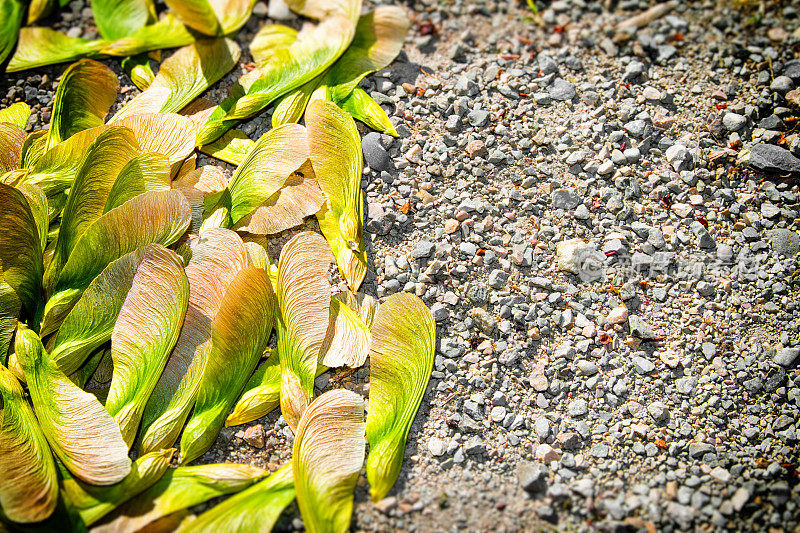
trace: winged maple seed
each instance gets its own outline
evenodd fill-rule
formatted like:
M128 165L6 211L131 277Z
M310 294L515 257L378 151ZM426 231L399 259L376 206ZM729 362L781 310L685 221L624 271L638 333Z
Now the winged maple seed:
M299 31L280 25L263 25L250 46L255 63L219 104L198 97L239 64L240 48L231 37L248 21L255 0L166 0L168 11L152 0L94 0L91 4L99 38L72 37L35 24L61 7L57 0L7 0L0 35L0 64L8 57L8 72L73 61L60 76L48 127L27 132L32 109L18 102L0 112L0 522L64 530L130 531L148 528L242 531L269 530L295 497L309 531L346 531L350 525L354 490L365 458L366 434L377 454L366 466L374 494L385 494L396 480L407 433L430 373L433 326L418 300L390 298L384 310L374 298L358 291L368 270L363 231L362 152L356 119L382 132L397 134L382 108L357 85L365 76L390 64L399 52L410 22L402 8L382 7L361 16L361 0L290 0L290 9L315 21ZM211 449L223 426L253 421L278 407L296 435L293 460L272 473L246 464L187 465ZM364 420L364 397L342 389L314 397L314 379L328 369L361 367L372 356L374 414ZM273 128L256 140L232 127L273 104ZM100 60L117 56L141 92L118 107L119 77ZM332 259L352 291L332 295ZM234 165L232 173L217 165L198 166L198 150ZM196 517L192 508L206 501L238 493ZM297 231L313 216L323 232ZM412 375L400 375L399 366L413 369ZM158 50L178 48L163 58ZM398 412L390 414L389 396Z

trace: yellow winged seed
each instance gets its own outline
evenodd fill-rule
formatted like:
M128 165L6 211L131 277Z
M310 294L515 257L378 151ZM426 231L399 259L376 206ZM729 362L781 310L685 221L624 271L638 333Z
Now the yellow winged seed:
M212 229L203 233L192 251L192 257L185 270L189 283L189 297L186 315L178 340L163 372L146 406L143 418L140 451L146 452L169 447L175 442L195 400L211 346L212 324L222 305L226 289L239 271L247 266L247 251L240 237L234 232L224 229Z
M131 128L142 152L155 152L167 156L171 167L171 175L176 174L182 163L194 150L196 134L196 129L190 118L173 113L152 113L127 116L115 121L113 125Z
M295 428L312 395L320 349L327 329L330 301L330 285L326 278L330 263L330 249L321 236L311 232L304 232L295 236L283 247L279 260L276 290L279 311L276 323L277 341L277 350L280 355L281 371L281 384L280 401L282 414L290 427Z
M304 412L297 429L293 450L293 466L298 505L307 531L311 533L336 533L349 531L350 527L355 486L364 461L365 451L364 399L357 394L345 389L337 389L325 393L316 399Z
M300 168L307 176L296 173L287 180L284 186L258 207L254 211L240 219L233 227L238 231L246 231L250 233L265 235L276 234L302 224L306 218L317 213L325 202L325 198L308 164L308 171L304 171L305 166Z
M12 373L0 364L0 507L8 518L15 522L28 523L44 520L54 512L58 496L58 486L56 468L50 450L33 411L24 398L22 388Z
M212 324L212 345L199 387L195 408L181 438L181 463L190 462L207 451L215 441L224 423L225 417L238 398L266 348L272 331L275 299L267 271L254 266L249 266L240 270L228 286L221 306Z
M284 186L288 178L308 160L309 152L306 130L302 125L288 124L271 130L260 138L251 149L233 175L228 185L227 193L230 198L229 210L232 222L236 223L242 218L267 201Z
M399 136L394 126L386 113L380 105L365 91L357 86L348 97L338 104L355 119L362 122L372 129L395 137Z
M131 471L121 482L109 487L97 487L83 483L72 477L68 470L61 468L62 477L61 486L63 495L73 509L77 510L84 524L90 526L122 504L156 483L169 468L171 458L174 453L173 448L154 452L140 456L132 465Z
M0 110L0 122L10 123L24 130L28 123L31 113L29 105L24 102L18 102Z
M291 463L288 463L265 479L206 511L180 530L184 533L193 532L224 531L230 533L250 533L258 531L271 531L281 513L295 498L295 493Z
M252 10L255 0L165 0L165 2L183 23L197 31L211 36L236 33L248 19Z
M233 426L243 424L257 419L268 414L280 405L281 372L280 357L274 349L272 353L262 364L251 377L245 387L245 391L226 420L225 426ZM328 370L328 368L318 363L315 378Z
M306 124L311 152L310 157L316 178L327 199L323 209L316 215L321 229L330 244L340 270L351 290L357 291L364 279L368 267L363 239L363 193L361 189L362 157L360 137L352 118L332 102L316 99L308 107L306 114Z
M251 54L256 65L260 67L266 63L278 50L287 48L297 39L298 33L295 29L279 24L269 24L262 27L254 37L249 46Z
M422 399L433 368L436 336L434 319L431 312L418 297L405 293L399 293L391 296L381 305L375 316L371 332L370 357L370 382L369 411L367 419L367 438L370 444L370 452L367 462L367 477L370 484L373 502L383 499L395 483L401 468L407 436Z
M185 317L189 293L189 286L180 257L172 251L154 243L145 248L144 256L133 279L132 285L121 308L111 336L111 352L114 370L105 407L119 424L123 438L129 447L133 442L147 401L163 370L172 349L176 342Z
M25 375L37 419L51 448L72 474L85 482L96 485L112 485L122 480L130 472L131 462L127 455L127 449L117 424L94 396L78 388L56 366L44 349L38 335L21 325L17 331L15 352Z
M251 377L245 387L245 391L226 420L224 425L231 426L243 424L264 416L280 405L281 369L279 356L274 350Z
M151 487L121 506L92 529L93 533L113 533L148 530L148 525L154 524L157 520L217 497L241 491L267 476L269 472L259 468L242 464L229 463L225 464L209 464L194 466L183 466L167 471L165 475Z
M54 101L46 148L49 149L80 131L103 125L103 120L116 99L119 88L119 83L115 74L105 64L89 59L81 59L69 67L62 76L57 89Z
M368 355L370 340L370 330L375 312L378 307L378 302L371 296L361 293L355 295L348 291L334 296L331 301L331 307L330 320L325 340L321 349L320 362L327 367L334 367L347 366L351 368L357 368L363 365Z
M19 169L22 155L22 150L26 135L23 129L18 125L0 121L0 175Z

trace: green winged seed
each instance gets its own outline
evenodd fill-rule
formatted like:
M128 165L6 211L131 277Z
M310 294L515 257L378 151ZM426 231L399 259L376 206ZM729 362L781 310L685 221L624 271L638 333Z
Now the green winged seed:
M61 489L64 497L72 508L78 512L83 522L88 526L92 525L119 506L147 489L157 482L169 468L174 449L167 449L140 456L132 465L130 473L119 483L106 487L98 487L84 483L73 477L67 469L61 467Z
M233 533L250 533L258 531L271 531L283 510L296 498L291 464L286 464L268 477L247 489L231 497L200 515L196 520L190 522L181 530L185 533L192 532L222 531Z
M42 298L41 287L43 271L42 261L43 253L37 220L26 197L20 190L5 184L0 184L0 273L5 281L16 293L20 301L32 316L36 313Z
M47 246L48 236L50 227L49 220L49 211L48 200L42 189L35 185L26 183L22 183L15 187L25 196L34 219L38 231L41 249L45 250Z
M76 133L67 140L45 151L46 135L46 130L39 130L30 134L23 146L23 150L21 166L29 170L23 183L36 185L42 189L52 204L57 199L63 198L62 203L66 201L65 191L73 186L78 171L83 164L89 147L101 133L109 129L109 126L103 125ZM52 219L60 212L61 208L50 206Z
M25 11L25 6L22 0L5 0L0 5L0 64L2 64L14 49L14 46L17 41L20 28Z
M105 213L87 228L76 244L59 276L54 293L45 307L41 331L44 336L55 331L92 281L114 260L147 244L156 243L167 246L173 243L184 234L191 221L191 209L185 196L180 191L171 190L167 191L148 191Z
M233 410L225 421L225 426L233 426L246 423L264 416L279 406L279 401L281 381L281 369L279 356L274 349L267 359L253 374L245 385L245 391L235 405Z
M6 364L8 350L20 317L21 303L16 293L11 286L6 283L0 272L0 364Z
M372 501L379 501L386 496L398 477L402 463L407 436L421 402L432 371L435 352L436 331L433 315L418 297L405 293L399 293L389 297L380 307L376 313L371 332L370 356L370 390L366 434L371 449L367 461L367 478L371 486Z
M211 348L199 387L196 404L181 438L181 463L190 462L207 451L216 439L228 413L238 398L266 348L272 331L275 306L275 298L267 271L251 266L239 271L228 286L221 306L212 324Z
M17 49L8 64L6 72L15 72L38 67L72 61L85 57L96 57L102 49L108 45L109 41L73 37L45 27L24 27L20 29Z
M310 157L316 178L327 199L323 208L317 213L320 229L331 246L340 271L352 291L357 291L364 279L368 267L363 237L363 193L360 185L363 166L360 136L352 118L332 102L315 99L308 107L305 118L310 148Z
M197 145L204 145L215 141L238 122L259 112L283 94L290 92L316 77L332 64L344 51L351 41L354 31L354 24L345 17L334 17L324 21L311 31L306 33L287 48L273 55L270 61L242 77L232 89L230 94L213 112L198 132Z
M134 276L132 285L119 312L111 337L111 354L113 361L113 375L105 407L119 424L123 438L128 446L132 444L137 432L144 408L163 371L170 353L176 342L186 313L189 293L189 285L181 259L176 253L154 243L145 248L144 256Z
M127 455L127 449L117 424L94 396L78 388L57 367L45 350L38 335L21 325L17 331L15 347L16 356L24 372L36 417L51 448L55 454L73 475L86 482L96 485L111 485L119 482L130 473L131 462Z
M82 59L69 67L63 74L55 96L47 143L48 149L81 131L102 125L105 116L116 99L119 88L119 83L115 74L103 64L90 59Z
M56 335L51 355L58 367L65 373L69 375L78 370L90 354L103 344L110 340L116 320L132 285L135 274L144 256L146 247L142 247L110 263L90 284L64 320Z
M0 509L11 521L25 523L38 522L50 516L55 509L58 497L58 482L55 464L48 445L33 411L24 398L23 389L12 373L0 364L0 438Z
M365 76L386 67L396 58L403 46L410 22L404 9L396 6L381 6L359 18L353 40L347 50L327 72L321 84L326 87L328 97L338 105L351 94Z
M311 401L320 351L327 330L330 302L330 286L327 277L330 261L330 248L318 233L304 232L295 236L283 247L279 260L276 293L279 309L276 322L277 344L281 367L281 380L280 401L282 414L290 427L295 430L303 412Z
M29 105L24 102L17 102L5 108L0 111L0 122L4 122L13 124L23 129L27 126L31 113Z
M170 165L167 156L159 153L152 152L136 156L127 162L120 171L108 195L103 211L105 213L112 209L121 205L142 193L149 191L162 191L171 189Z
M350 95L339 104L343 109L350 114L353 118L362 122L372 129L383 133L397 137L397 132L383 108L365 91L357 86Z
M224 38L198 41L179 49L160 65L158 73L149 83L148 89L134 98L117 113L111 121L115 121L127 116L146 113L176 113L182 110L204 91L220 79L235 66L240 56L240 49L234 41Z
M319 397L305 410L298 426L293 449L293 466L297 500L306 530L312 533L342 533L350 530L354 491L364 461L365 445L364 399L359 395L346 389L337 389L325 393Z
M63 211L53 258L48 269L46 285L52 289L77 242L90 226L102 216L110 193L120 173L130 161L139 154L139 146L132 131L126 128L113 127L101 132L90 146L70 188L70 193Z
M246 134L238 130L230 130L216 140L199 148L201 152L236 166L240 165L255 144Z
M153 81L155 77L155 73L153 72L148 54L143 53L135 56L126 57L121 61L121 65L133 82L141 91L145 91Z
M233 426L243 424L260 418L268 414L280 405L279 401L281 382L280 356L275 349L272 353L253 374L245 387L245 391L225 421L225 426ZM315 378L328 370L328 368L318 363Z
M125 37L156 20L155 6L151 0L93 0L91 4L94 19L100 34L104 39L114 40Z
M177 48L191 43L196 40L195 35L172 14L168 13L159 19L157 23L147 25L127 36L111 42L103 41L99 51L103 54L113 56L129 56L160 49Z
M172 446L176 441L196 399L207 360L212 349L213 324L223 305L226 290L239 271L248 266L247 251L241 239L235 232L224 229L213 229L203 233L198 243L192 250L192 257L185 270L189 283L188 309L180 335L165 368L148 402L143 415L140 451L147 452Z
M229 463L227 464L210 464L194 466L183 466L170 470L158 481L142 493L125 503L110 515L106 517L92 529L93 533L115 533L125 531L139 531L159 519L217 497L242 491L267 476L270 472L249 465Z

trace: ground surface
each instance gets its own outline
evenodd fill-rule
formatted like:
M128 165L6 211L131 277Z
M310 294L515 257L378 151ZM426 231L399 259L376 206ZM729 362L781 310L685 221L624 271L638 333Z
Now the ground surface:
M766 12L734 9L728 1L688 2L639 30L619 31L616 25L655 3L624 0L608 9L600 3L580 0L550 2L536 19L523 3L427 1L404 3L415 14L410 38L398 62L364 84L397 121L400 139L366 134L364 185L369 205L368 240L372 262L364 290L381 297L402 290L414 292L432 306L440 329L434 375L411 434L401 478L389 498L373 506L363 479L357 494L353 529L371 531L664 530L713 529L794 531L800 527L797 432L799 427L798 189L800 142L796 133L799 98L789 91L800 82L800 40L798 8L767 1ZM276 413L246 426L226 429L202 462L239 461L273 468L289 459L291 433ZM48 121L57 67L10 76L2 82L3 104L22 99L36 105L37 127ZM367 393L367 368L355 372L324 375L317 382L323 389L339 384ZM89 37L93 31L78 0L61 15L62 28ZM260 7L238 39L244 46L265 20L266 6ZM242 126L254 139L266 130L268 116L261 116ZM218 100L241 71L236 71L208 95ZM301 526L294 509L279 526L287 531ZM753 166L783 169L768 175Z

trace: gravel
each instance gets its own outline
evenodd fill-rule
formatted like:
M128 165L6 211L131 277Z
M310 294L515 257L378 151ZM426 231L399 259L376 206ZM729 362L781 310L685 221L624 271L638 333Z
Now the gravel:
M800 344L800 203L800 142L791 95L800 81L798 10L791 2L771 3L756 25L753 12L713 0L684 3L642 27L616 32L616 25L654 5L655 1L625 0L606 11L602 2L569 0L538 4L542 15L533 24L524 3L419 0L409 39L398 61L361 83L383 104L401 136L392 140L363 128L367 221L365 236L371 265L363 290L380 298L401 290L415 293L432 307L439 331L433 376L410 434L400 478L388 499L373 506L364 479L358 485L353 527L358 531L517 531L521 529L794 530L800 528L800 497L797 480L800 385L798 363ZM290 458L290 432L276 412L245 427L224 429L214 448L200 461L239 460L273 468ZM10 75L2 82L3 105L23 99L33 103L32 130L48 123L58 67ZM350 374L330 373L317 384L366 390L369 371L364 368ZM84 38L93 31L74 1L62 14L61 30L85 26ZM270 117L263 115L242 125L255 138L267 129ZM240 73L234 73L206 96L219 100ZM244 45L265 20L252 18L238 40ZM298 529L295 514L280 522L283 530Z

